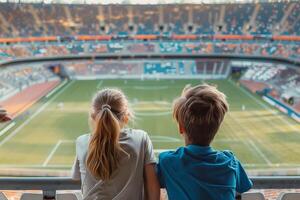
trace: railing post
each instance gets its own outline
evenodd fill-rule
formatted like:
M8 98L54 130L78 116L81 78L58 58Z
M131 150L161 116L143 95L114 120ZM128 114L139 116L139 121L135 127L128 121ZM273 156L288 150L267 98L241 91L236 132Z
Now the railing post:
M43 190L43 200L55 200L56 198L56 190Z

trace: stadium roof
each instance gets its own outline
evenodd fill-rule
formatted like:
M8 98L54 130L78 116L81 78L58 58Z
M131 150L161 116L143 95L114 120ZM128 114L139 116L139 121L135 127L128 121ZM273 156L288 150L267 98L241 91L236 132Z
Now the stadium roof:
M298 0L142 0L144 1L136 0L84 0L0 0L0 2L15 3L44 3L49 4L53 3L58 4L186 4L217 3L247 3L278 2L285 2L300 1Z

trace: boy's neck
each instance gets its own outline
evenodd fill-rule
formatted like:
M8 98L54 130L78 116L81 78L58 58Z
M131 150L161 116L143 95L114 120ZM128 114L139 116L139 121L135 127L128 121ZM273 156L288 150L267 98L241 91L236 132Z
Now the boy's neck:
M194 144L188 139L188 138L186 134L184 134L185 146L192 145Z
M185 146L191 145L195 145L203 147L207 147L211 145L202 145L195 143L191 142L186 135L187 134L184 134Z

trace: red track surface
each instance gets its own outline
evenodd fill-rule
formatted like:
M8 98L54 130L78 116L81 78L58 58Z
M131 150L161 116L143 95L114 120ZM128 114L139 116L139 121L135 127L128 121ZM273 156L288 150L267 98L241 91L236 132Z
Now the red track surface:
M36 84L27 88L13 96L9 98L4 101L0 102L0 105L4 107L8 112L11 117L13 118L25 111L36 102L44 96L59 84L60 81L48 81L50 82Z

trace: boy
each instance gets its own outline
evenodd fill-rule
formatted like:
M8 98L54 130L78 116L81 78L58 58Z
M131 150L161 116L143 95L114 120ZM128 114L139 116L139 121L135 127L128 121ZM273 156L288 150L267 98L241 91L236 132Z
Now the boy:
M179 147L176 151L163 152L159 156L159 163L157 166L157 173L162 188L166 188L170 200L234 200L236 192L241 193L248 191L252 187L252 183L249 179L240 163L234 155L228 151L215 151L210 145L220 126L228 109L228 105L226 100L226 96L214 87L205 84L193 87L187 86L183 91L181 97L174 101L173 116L178 124L178 129L180 133L184 138L186 147Z

